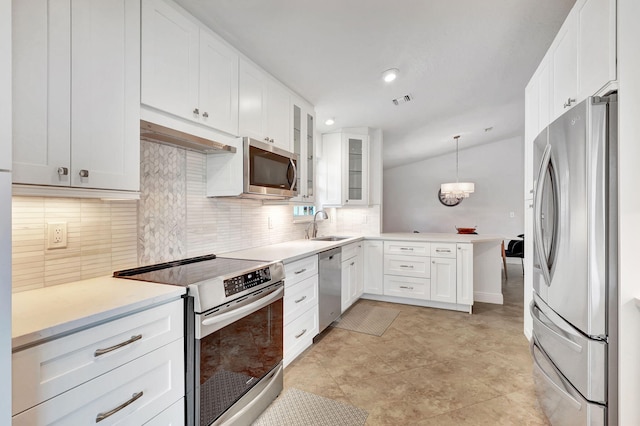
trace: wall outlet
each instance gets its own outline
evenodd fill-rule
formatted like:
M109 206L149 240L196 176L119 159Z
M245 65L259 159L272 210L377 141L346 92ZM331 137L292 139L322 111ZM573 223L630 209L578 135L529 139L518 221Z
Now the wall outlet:
M67 222L51 222L47 224L48 239L47 237L47 249L67 248Z
M271 217L268 217L268 229L273 229L273 222Z
M515 212L510 212L509 215L510 218L515 218Z

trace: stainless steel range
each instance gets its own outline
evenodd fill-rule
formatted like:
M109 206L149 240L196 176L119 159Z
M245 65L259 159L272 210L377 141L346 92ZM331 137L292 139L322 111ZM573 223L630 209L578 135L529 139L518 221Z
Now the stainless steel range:
M284 268L283 263L219 258L215 254L115 272L115 277L188 287L185 299L186 418L185 425L250 424L277 396L283 388L283 320Z

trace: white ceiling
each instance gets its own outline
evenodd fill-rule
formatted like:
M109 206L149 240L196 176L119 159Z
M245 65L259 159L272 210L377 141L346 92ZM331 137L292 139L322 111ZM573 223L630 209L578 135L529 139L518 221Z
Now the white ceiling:
M524 134L524 88L576 0L400 0L396 1L358 0L176 0L241 51L316 107L317 127L320 133L342 127L374 127L384 129L383 159L385 169L456 150L452 137L460 133L460 149ZM388 68L399 68L399 78L391 83L383 83L381 73ZM396 107L391 100L411 93L414 100ZM334 126L325 126L324 121L329 117L336 117Z

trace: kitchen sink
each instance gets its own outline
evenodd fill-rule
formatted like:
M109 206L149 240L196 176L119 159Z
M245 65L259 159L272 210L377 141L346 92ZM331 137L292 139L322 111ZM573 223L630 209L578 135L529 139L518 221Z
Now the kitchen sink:
M339 241L347 239L352 237L329 236L323 236L325 237L321 237L313 238L313 240L322 241Z

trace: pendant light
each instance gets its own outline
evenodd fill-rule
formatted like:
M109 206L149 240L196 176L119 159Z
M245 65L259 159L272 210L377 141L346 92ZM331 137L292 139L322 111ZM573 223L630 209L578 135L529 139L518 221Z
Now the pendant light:
M443 196L450 199L459 199L468 198L470 194L474 192L475 187L474 183L470 182L459 182L458 177L458 141L460 137L459 135L454 136L456 143L456 183L442 183L440 189Z

